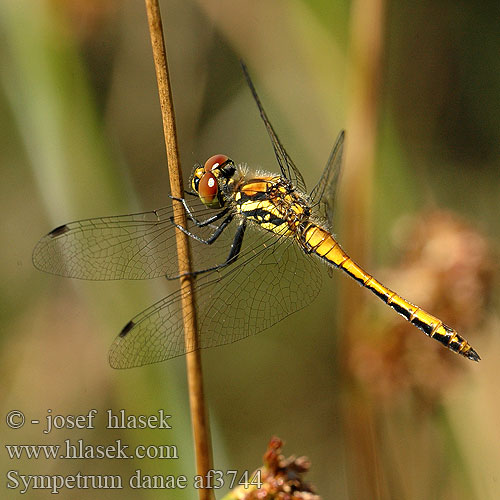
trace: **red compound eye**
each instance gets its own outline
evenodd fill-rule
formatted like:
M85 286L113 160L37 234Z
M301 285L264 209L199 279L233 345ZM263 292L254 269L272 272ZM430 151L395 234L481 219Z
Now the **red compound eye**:
M203 203L207 205L211 205L214 201L214 200L218 203L216 199L218 192L218 185L216 177L209 171L207 171L200 180L198 187L198 193L200 198Z
M206 172L210 172L213 168L223 164L229 159L226 155L220 154L211 157L205 162L204 167L204 168Z

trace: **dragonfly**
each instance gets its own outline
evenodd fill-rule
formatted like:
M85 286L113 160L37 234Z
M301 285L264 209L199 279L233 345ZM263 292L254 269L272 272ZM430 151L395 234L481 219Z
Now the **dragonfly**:
M338 243L333 234L333 204L341 167L345 133L338 135L319 181L309 194L303 177L280 141L266 113L246 67L242 64L244 75L270 139L279 168L279 173L254 171L222 154L214 155L204 163L195 165L184 198L172 198L172 203L182 203L188 224L184 227L174 222L172 205L148 212L80 220L57 227L39 241L33 252L33 261L36 268L56 275L87 280L139 280L162 277L173 280L179 277L175 238L176 229L186 233L192 244L194 287L199 334L196 345L186 344L183 332L182 289L173 292L140 313L127 323L110 347L109 362L113 368L130 368L167 360L194 350L229 344L265 330L314 301L321 288L323 267L340 269L427 335L451 350L473 361L481 358L466 340L439 319L389 289L355 263Z

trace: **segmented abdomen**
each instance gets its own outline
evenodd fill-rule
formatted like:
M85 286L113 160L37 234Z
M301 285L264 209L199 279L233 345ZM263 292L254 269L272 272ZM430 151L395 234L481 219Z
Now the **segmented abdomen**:
M383 285L372 276L367 273L360 267L347 255L329 232L313 223L309 223L299 236L299 243L307 253L314 253L329 264L340 268L364 287L368 289L406 319L430 337L435 339L448 348L474 361L479 361L480 357L470 344L453 329L446 325L442 321L406 300Z

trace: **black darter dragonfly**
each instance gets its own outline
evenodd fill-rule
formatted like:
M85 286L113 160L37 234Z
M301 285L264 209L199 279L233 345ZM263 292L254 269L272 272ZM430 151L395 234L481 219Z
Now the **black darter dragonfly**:
M199 329L199 348L206 348L234 342L266 329L309 304L318 294L321 284L321 264L342 270L425 333L453 351L475 361L481 359L468 342L440 320L407 301L360 268L342 249L332 234L332 204L340 168L345 134L339 134L319 182L308 196L304 179L279 140L266 114L247 71L243 65L244 74L271 140L280 170L279 174L251 170L235 163L225 155L212 156L203 166L196 164L190 182L193 192L185 191L190 198L172 201L183 205L188 219L188 227L175 226L171 206L144 213L81 220L60 226L41 239L33 251L33 262L38 269L58 275L89 280L146 279L158 277L178 278L175 233L176 227L191 236L196 281L195 288ZM163 361L183 354L194 349L185 344L181 311L182 292L178 289L135 317L125 326L112 345L109 356L111 367L128 368Z

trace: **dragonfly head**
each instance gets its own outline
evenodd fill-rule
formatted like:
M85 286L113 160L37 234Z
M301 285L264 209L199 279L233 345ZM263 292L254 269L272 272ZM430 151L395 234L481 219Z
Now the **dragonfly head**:
M225 155L219 154L211 157L205 162L204 166L197 166L194 170L191 179L191 184L192 188L199 196L201 201L209 208L221 208L225 205L224 188L236 172L234 162Z

